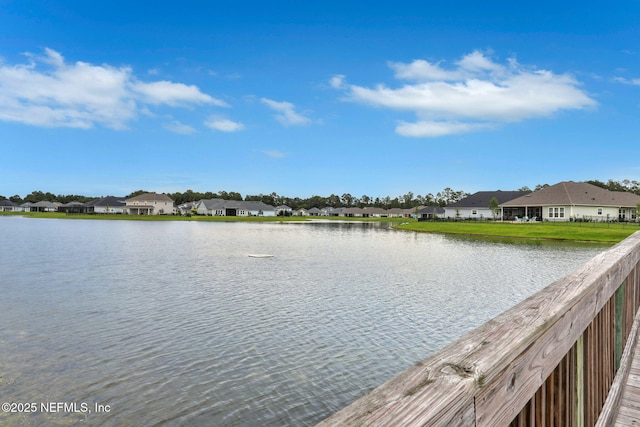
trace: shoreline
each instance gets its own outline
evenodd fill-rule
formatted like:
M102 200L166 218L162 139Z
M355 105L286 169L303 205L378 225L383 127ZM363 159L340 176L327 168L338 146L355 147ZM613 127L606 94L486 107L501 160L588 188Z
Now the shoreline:
M440 222L420 222L412 218L375 218L341 217L251 217L212 216L140 215L106 214L71 214L52 212L37 213L33 212L0 212L0 216L32 218L82 220L120 220L143 221L185 221L208 222L262 222L285 223L315 222L388 223L395 229L400 230L493 239L544 240L556 241L616 244L640 229L640 223L609 223L543 222L522 224L520 223L484 221Z

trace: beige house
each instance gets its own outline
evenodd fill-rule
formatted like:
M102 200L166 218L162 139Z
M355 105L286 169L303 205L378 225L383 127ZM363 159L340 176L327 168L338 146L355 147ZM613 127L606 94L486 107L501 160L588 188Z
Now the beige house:
M125 205L123 209L124 213L135 215L152 215L173 214L174 210L174 202L171 198L164 194L150 193L146 193L141 195L125 200Z
M637 207L640 202L640 196L627 192L612 191L584 182L567 181L550 186L509 201L499 205L504 219L513 219L526 217L552 221L637 221Z

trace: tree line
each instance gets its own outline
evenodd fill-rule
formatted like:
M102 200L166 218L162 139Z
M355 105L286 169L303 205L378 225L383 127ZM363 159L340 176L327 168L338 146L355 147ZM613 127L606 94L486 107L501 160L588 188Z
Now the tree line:
M384 197L372 197L365 195L358 197L348 193L340 195L332 194L328 196L320 196L316 195L306 198L281 196L274 192L267 194L247 195L243 197L241 193L224 191L212 192L199 192L188 189L184 192L165 193L179 205L205 199L218 198L228 200L260 201L273 206L287 205L293 209L309 209L313 207L361 207L377 207L386 209L397 208L409 209L418 206L438 206L443 207L467 197L469 193L447 187L436 194L428 193L424 195L415 194L411 192L392 198L388 196ZM50 192L34 191L24 197L16 195L7 198L18 205L27 202L35 203L41 201L68 203L74 201L85 203L99 198L79 195L56 195ZM585 182L613 191L625 191L640 195L640 181L630 180L615 181L610 179L606 183L598 180L590 180ZM124 197L129 198L149 192L144 190L138 190ZM537 190L550 186L547 184L538 184L533 190ZM531 191L530 187L521 187L519 191ZM0 195L0 200L7 199Z
M188 189L184 192L166 193L177 205L193 202L204 199L211 199L218 198L228 200L260 201L273 206L287 205L293 209L309 209L313 207L378 207L386 209L395 208L412 208L418 206L444 206L467 197L470 193L446 188L436 194L417 195L411 192L392 198L388 196L384 197L372 197L365 195L358 197L348 193L340 195L332 194L328 196L315 195L307 198L282 196L274 192L269 194L243 195L237 192L220 191L216 192L199 192ZM85 203L100 198L77 195L58 195L48 192L34 191L23 197L16 195L7 198L16 204L22 204L27 202L34 203L41 201L68 203L74 201ZM145 190L137 190L124 197L129 198L149 192ZM1 201L7 197L0 196Z

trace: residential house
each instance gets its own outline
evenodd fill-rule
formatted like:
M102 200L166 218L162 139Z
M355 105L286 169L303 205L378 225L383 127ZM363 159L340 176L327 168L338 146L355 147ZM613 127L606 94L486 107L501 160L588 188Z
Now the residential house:
M294 213L291 207L285 205L281 205L275 208L275 212L276 216L290 216Z
M75 214L87 213L87 207L84 203L77 201L71 201L73 202L66 203L58 206L58 212L61 212Z
M344 216L344 211L347 209L343 207L334 208L332 207L326 207L322 209L322 215L325 216Z
M313 207L308 210L308 215L311 216L320 216L321 214L321 210L315 207Z
M640 202L640 196L627 192L612 191L584 182L565 181L536 191L515 199L500 204L505 219L511 219L517 217L536 217L543 220L560 221L638 221L637 207Z
M2 200L0 200L0 212L11 212L18 211L18 205L10 200L6 199Z
M192 211L195 207L196 203L194 202L188 202L180 205L176 207L176 212L181 215L188 215L192 213Z
M417 215L417 219L420 221L437 219L438 218L443 218L445 215L445 209L441 207L437 206L427 206L418 210Z
M29 204L28 210L25 209L25 212L56 212L61 205L62 204L58 202L41 201Z
M500 219L501 215L500 211L496 212L492 212L490 205L492 199L494 198L498 201L498 205L512 200L530 193L527 191L481 191L464 198L457 202L449 204L445 208L445 217L452 219Z
M372 207L364 207L362 210L362 216L365 217L373 217L377 218L386 217L388 216L387 210L383 209L384 208Z
M26 202L18 206L18 208L14 209L14 211L27 212L31 212L31 208L33 204L34 203L28 202Z
M363 217L364 212L362 208L354 207L349 207L351 208L346 208L342 213L343 216L348 217Z
M125 205L123 209L124 213L135 215L154 215L173 214L174 210L174 203L172 199L165 194L150 193L146 193L125 200Z
M87 213L106 214L123 214L126 205L126 201L124 197L108 196L102 198L91 201L86 204L87 210L86 208Z
M401 208L391 208L387 210L387 213L388 217L395 218L400 218L404 217L405 213L405 210Z
M216 216L276 216L276 208L261 201L242 201L218 199L206 199L198 201L195 205L197 213L201 215Z
M293 215L296 216L307 216L309 215L309 211L308 210L304 208L301 208L294 211L293 210Z

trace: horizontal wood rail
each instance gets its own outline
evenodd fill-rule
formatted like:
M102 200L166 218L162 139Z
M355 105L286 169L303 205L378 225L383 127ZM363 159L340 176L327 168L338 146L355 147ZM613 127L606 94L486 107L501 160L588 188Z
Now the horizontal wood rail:
M626 372L626 367L620 365L628 343L635 342L634 320L640 306L640 231L631 236L519 304L405 371L320 423L321 426L595 426L601 415L609 420L614 412L621 381L613 379L618 371Z

